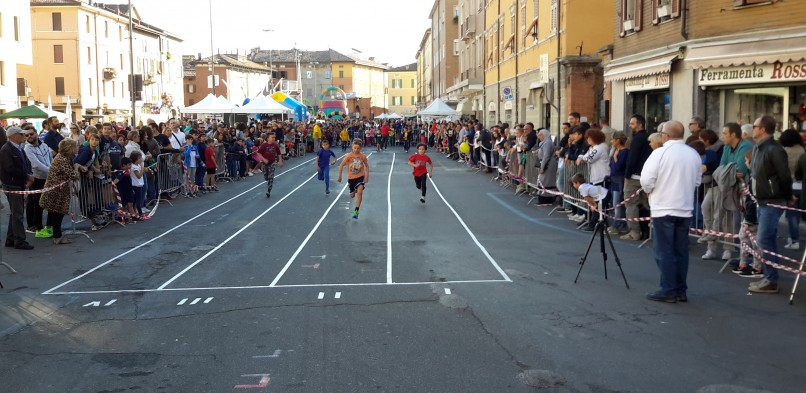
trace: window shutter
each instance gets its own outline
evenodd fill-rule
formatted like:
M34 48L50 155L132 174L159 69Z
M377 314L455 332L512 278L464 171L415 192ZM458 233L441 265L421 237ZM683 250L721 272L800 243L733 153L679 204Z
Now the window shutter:
M634 29L636 33L642 30L643 14L643 0L635 0L634 10L635 8L634 23Z
M681 0L672 0L672 4L671 2L672 7L671 18L676 18L680 17L681 13Z
M735 7L745 6L745 1L743 0L734 0L733 2Z
M660 23L660 19L658 15L657 7L659 6L659 0L651 0L651 15L652 25L656 25Z
M633 1L631 0L621 0L621 16L620 20L618 24L619 34L620 38L625 36L624 24L623 23L627 18L627 1Z

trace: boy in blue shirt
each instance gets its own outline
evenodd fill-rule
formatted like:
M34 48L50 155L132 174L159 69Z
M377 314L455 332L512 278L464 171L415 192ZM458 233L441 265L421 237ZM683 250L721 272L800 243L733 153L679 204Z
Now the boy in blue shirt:
M325 182L326 194L330 194L329 187L329 180L330 182L329 174L331 161L331 157L335 161L336 157L335 153L330 148L329 141L325 139L322 141L320 150L317 153L317 159L315 162L319 180Z

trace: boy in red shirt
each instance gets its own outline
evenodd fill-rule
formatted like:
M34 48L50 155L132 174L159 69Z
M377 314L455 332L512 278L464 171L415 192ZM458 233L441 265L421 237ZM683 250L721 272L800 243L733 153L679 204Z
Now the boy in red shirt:
M275 170L276 166L282 167L284 163L282 157L279 145L276 142L276 134L272 133L269 133L266 140L257 150L258 157L263 165L264 178L267 183L267 188L266 197L269 198L272 190Z
M410 157L407 164L413 167L413 175L417 189L420 189L422 193L420 200L421 203L425 203L426 189L427 180L425 175L427 174L430 179L433 174L433 164L429 156L425 154L427 147L426 145L421 143L417 147L418 152ZM430 169L426 168L429 164Z
M354 219L358 218L363 191L366 183L368 183L370 172L367 157L361 153L362 143L360 139L355 139L352 144L352 152L345 155L343 160L339 167L338 183L342 181L342 170L346 165L348 169L347 175L351 198L357 196L353 217Z

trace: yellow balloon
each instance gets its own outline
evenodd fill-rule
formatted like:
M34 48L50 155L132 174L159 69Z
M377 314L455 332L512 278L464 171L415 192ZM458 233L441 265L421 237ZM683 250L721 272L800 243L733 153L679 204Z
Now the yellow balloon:
M464 154L468 154L470 151L470 145L466 142L462 142L464 143L461 143L459 148L460 152Z

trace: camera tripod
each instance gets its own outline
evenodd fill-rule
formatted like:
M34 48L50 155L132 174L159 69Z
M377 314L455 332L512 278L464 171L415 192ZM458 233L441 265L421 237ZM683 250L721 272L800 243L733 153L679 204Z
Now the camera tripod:
M608 278L607 269L607 261L608 257L605 245L605 237L606 237L617 265L620 271L626 286L629 290L629 286L624 273L618 256L609 233L607 231L607 220L605 219L603 214L599 213L599 219L596 223L592 233L592 235L585 253L579 263L580 265L579 270L574 282L576 284L593 245L594 241L598 234L600 241L600 252L602 253L604 266L604 276L606 280ZM603 210L602 201L598 201L598 208L599 212Z

